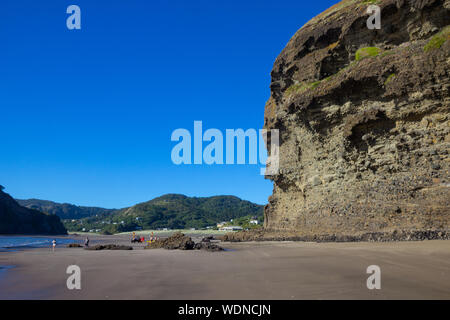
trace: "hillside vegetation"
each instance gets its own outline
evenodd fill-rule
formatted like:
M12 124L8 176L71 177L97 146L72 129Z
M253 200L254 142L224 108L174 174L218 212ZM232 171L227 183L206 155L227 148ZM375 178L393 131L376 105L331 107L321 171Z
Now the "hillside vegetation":
M89 207L77 206L72 204L64 203L63 204L45 200L33 199L29 199L27 200L16 200L21 206L59 216L62 219L79 219L97 215L100 214L108 214L114 212L118 210L112 209L107 209L96 207Z
M144 229L160 229L164 228L173 229L181 229L194 228L199 229L214 226L219 222L244 217L256 217L262 220L263 212L263 206L239 199L233 196L220 196L200 198L174 194L168 194L134 206L116 211L112 213L104 213L74 221L70 220L65 220L64 222L69 231L77 232L94 230L98 232L109 233L113 233Z

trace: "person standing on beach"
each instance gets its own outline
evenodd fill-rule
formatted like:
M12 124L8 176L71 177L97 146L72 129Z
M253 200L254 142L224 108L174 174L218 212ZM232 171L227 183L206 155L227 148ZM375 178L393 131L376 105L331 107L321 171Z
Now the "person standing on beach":
M56 245L56 240L54 239L52 242L52 249L54 253Z
M90 241L88 237L86 237L85 243L85 247L89 247L89 241Z

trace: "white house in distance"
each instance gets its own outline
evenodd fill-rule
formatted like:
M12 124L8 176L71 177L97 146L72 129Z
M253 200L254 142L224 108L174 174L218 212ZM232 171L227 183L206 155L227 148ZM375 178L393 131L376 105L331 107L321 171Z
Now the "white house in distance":
M250 220L249 223L254 225L258 225L259 223L259 221L254 219L255 220Z

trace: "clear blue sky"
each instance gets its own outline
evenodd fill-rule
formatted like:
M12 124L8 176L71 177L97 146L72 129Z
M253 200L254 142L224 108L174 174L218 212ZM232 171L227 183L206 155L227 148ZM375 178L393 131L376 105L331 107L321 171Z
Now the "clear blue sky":
M169 140L172 130L179 128L192 129L194 120L202 120L205 128L262 128L264 105L270 94L270 73L275 59L291 37L302 25L337 1L261 0L256 1L174 0L72 0L1 0L0 5L0 123L1 137L0 160L0 182L13 197L20 198L38 198L69 203L117 208L132 205L166 193L181 193L191 196L233 195L265 205L273 184L259 175L260 166L251 165L217 166L175 166L169 156L174 143ZM81 7L82 29L74 31L66 29L66 8L73 3Z

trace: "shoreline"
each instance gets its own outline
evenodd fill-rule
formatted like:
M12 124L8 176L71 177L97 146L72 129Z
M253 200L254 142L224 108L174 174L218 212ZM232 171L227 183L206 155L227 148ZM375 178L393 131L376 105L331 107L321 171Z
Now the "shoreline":
M17 266L11 265L0 265L0 280L1 282L1 277L5 275L7 271L8 270L13 268Z
M57 245L60 247L65 245L71 241L78 241L73 237L68 235L66 236L59 236L37 235L0 235L0 252L8 252L29 249L43 248L47 247L51 247L51 243L52 239L57 240ZM2 239L10 240L13 243L5 243L7 244L1 242ZM15 239L23 239L23 242L14 242ZM31 239L37 240L34 242L27 242L25 241ZM59 244L58 243L60 239Z
M6 265L0 264L0 288L2 283L2 282L8 275L9 270L10 270L16 267L15 265Z

